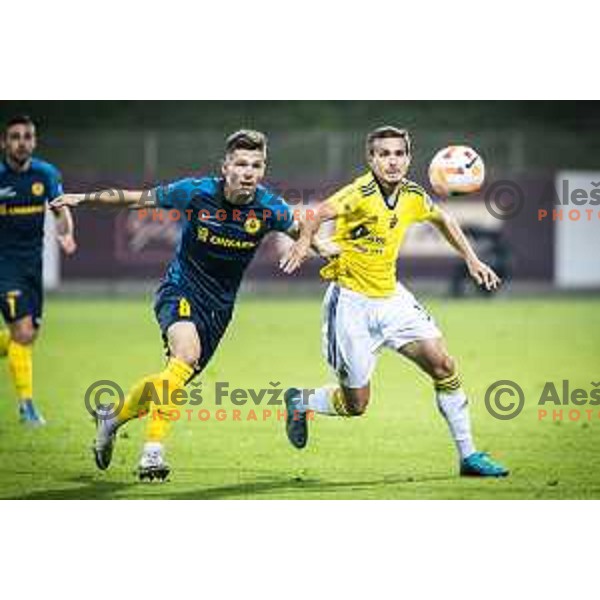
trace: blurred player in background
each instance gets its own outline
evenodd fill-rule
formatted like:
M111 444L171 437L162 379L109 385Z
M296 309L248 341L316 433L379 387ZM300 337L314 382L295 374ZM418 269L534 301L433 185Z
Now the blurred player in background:
M407 229L414 223L429 222L434 224L464 259L469 273L476 283L491 292L501 283L495 272L479 260L455 219L444 210L433 204L424 189L406 178L411 159L411 140L407 131L393 127L382 127L368 134L366 148L369 171L322 203L313 219L302 221L300 237L280 264L286 273L294 272L306 257L311 243L323 221L335 220L335 233L332 239L342 252L321 270L322 278L332 282L324 299L323 347L328 362L337 375L340 386L319 388L303 403L301 390L293 388L285 394L288 411L287 431L290 442L297 448L304 448L308 438L307 409L320 413L347 417L363 415L370 399L370 380L376 361L376 352L383 347L388 347L413 361L432 378L438 407L448 424L459 453L461 474L476 476L505 476L509 471L485 453L477 452L472 437L466 394L463 390L454 359L448 354L442 334L431 317L396 277L397 257Z
M183 179L167 186L144 191L107 191L94 194L93 202L114 206L119 204L140 208L156 207L179 210L184 224L179 245L156 294L155 311L169 354L168 364L162 372L141 379L131 390L120 413L114 417L97 419L97 432L94 451L97 468L106 469L110 464L117 430L126 422L142 415L151 408L145 442L138 469L140 479L165 479L171 471L164 458L163 440L168 429L171 406L156 406L148 392L148 384L161 391L166 381L170 398L198 374L209 362L228 326L242 277L264 237L272 231L284 232L297 239L298 228L290 209L283 199L259 184L265 176L267 161L267 140L263 133L243 129L233 134L227 139L221 177L206 177L199 179ZM93 199L87 194L64 195L55 202L55 206L78 205Z
M19 116L8 121L3 130L1 142L3 157L0 167L0 310L7 325L7 329L0 329L0 357L7 357L9 370L18 397L20 418L23 423L34 425L42 425L46 422L33 404L33 381L32 348L41 326L43 303L42 268L45 212L47 203L63 193L60 173L54 166L32 156L36 146L36 126L29 117ZM73 222L68 207L53 208L57 224L58 241L66 254L72 254L76 249L73 232Z

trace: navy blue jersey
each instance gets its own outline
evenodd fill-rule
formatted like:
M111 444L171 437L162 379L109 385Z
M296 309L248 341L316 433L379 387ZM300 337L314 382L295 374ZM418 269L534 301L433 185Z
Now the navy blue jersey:
M32 159L29 169L23 172L13 171L5 161L0 162L0 287L4 281L23 274L41 274L44 226L46 203L63 193L60 173L53 165L38 159Z
M227 201L224 195L224 182L222 178L207 177L199 179L184 179L156 189L157 206L179 211L183 227L176 254L169 266L163 281L172 284L208 301L216 308L225 308L233 304L244 273L264 237L271 231L287 231L293 223L293 216L290 208L283 199L262 186L258 186L252 201L244 205L234 205Z

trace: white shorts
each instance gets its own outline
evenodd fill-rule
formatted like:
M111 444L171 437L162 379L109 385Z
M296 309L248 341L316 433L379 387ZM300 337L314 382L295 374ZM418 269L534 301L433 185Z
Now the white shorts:
M399 284L394 295L387 298L371 298L331 283L325 296L323 306L323 325L322 330L323 352L329 364L343 385L350 388L361 388L369 382L376 363L377 353L383 346L396 350L411 342L426 339L440 338L442 334L433 319L406 288Z

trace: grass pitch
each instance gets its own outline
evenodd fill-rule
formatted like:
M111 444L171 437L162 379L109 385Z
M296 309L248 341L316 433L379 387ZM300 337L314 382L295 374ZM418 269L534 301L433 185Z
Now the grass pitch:
M469 498L600 498L600 406L583 406L579 421L568 420L568 411L575 406L546 406L548 411L563 408L564 421L538 420L538 400L545 382L569 379L571 388L593 389L591 383L600 381L597 344L600 337L599 299L425 301L445 333L452 353L457 357L470 400L475 437L481 449L489 450L513 470L506 480L466 480L458 477L455 452L444 421L437 413L429 381L412 364L389 352L382 353L373 381L372 403L364 417L346 420L317 416L311 426L309 446L303 451L294 450L286 440L283 423L274 416L263 421L262 410L276 407L241 406L241 421L233 421L233 404L214 405L214 383L226 380L232 388L271 388L270 382L311 387L333 381L320 354L320 299L282 300L242 297L231 327L203 378L203 404L193 410L206 409L212 414L207 422L185 416L175 425L168 444L172 475L167 483L138 484L133 474L141 446L144 423L132 422L121 432L110 471L97 472L89 449L95 430L82 398L90 383L111 378L126 389L141 376L159 370L163 360L160 336L152 315L150 299L75 300L51 298L47 304L45 328L35 350L35 400L49 423L44 429L28 430L19 425L5 360L0 363L0 497L29 499L146 498L202 499L271 498L316 499ZM487 412L483 400L487 386L500 379L514 380L525 390L525 410L513 420L499 421ZM227 419L216 421L217 408L226 410ZM247 420L253 407L258 420ZM589 422L585 409L594 409Z

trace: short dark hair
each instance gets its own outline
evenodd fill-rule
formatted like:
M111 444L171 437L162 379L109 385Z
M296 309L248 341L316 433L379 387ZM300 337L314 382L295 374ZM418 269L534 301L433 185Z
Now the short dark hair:
M5 135L9 128L16 125L25 125L35 127L35 123L31 117L27 115L18 115L9 119L5 124L4 129Z
M236 150L258 150L264 152L266 155L267 147L267 136L261 132L253 130L242 129L232 134L227 138L225 148L226 154L229 154Z
M403 139L405 143L407 154L411 155L412 144L410 135L408 130L386 125L378 128L368 133L366 140L366 150L367 156L371 156L373 152L374 142L379 139L394 138Z

